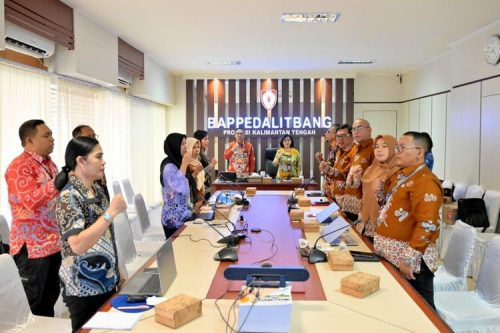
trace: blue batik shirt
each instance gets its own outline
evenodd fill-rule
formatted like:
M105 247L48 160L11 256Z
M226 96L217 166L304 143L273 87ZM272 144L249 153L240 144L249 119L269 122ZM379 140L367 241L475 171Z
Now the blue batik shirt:
M82 255L78 255L73 252L68 242L70 236L78 234L95 223L98 218L103 215L109 204L103 190L98 184L94 183L93 187L95 194L94 199L88 196L87 188L75 176L70 176L69 181L60 193L56 207L56 217L59 225L61 236L61 249L62 261L59 274L65 295L82 297L103 294L115 290L120 278L119 276L113 225L111 224L94 245Z
M163 204L161 217L161 221L164 226L175 229L180 227L192 214L190 207L189 196L190 193L188 180L184 174L172 163L168 163L164 168L162 175L164 185L162 189L163 200Z

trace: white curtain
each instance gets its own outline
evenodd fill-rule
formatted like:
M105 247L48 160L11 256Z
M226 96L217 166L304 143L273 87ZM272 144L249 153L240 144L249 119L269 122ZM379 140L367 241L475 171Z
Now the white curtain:
M18 135L19 126L28 119L43 119L52 130L55 141L55 150L51 156L59 168L64 165L64 153L67 143L71 138L72 129L81 124L88 124L94 129L103 148L106 165L106 176L110 187L113 180L130 179L137 193L142 193L146 201L161 201L161 189L159 181L159 165L164 156L163 149L163 141L165 137L165 116L166 108L158 104L135 98L103 88L21 68L15 67L0 62L0 169L2 178L0 189L0 213L5 215L10 222L11 218L4 175L8 164L23 151Z

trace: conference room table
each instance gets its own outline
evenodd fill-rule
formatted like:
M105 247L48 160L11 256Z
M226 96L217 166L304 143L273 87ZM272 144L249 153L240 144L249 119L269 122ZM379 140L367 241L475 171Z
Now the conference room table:
M238 182L224 181L217 179L212 183L211 188L212 192L223 190L244 190L248 187L256 187L257 190L264 191L291 191L298 187L303 188L306 190L319 190L320 188L319 184L314 180L307 180L299 182L294 182L287 180L280 180L274 179L270 182Z
M354 271L363 271L380 277L380 289L367 297L360 299L340 292L340 279L353 273L353 271L331 271L327 263L309 264L306 258L301 257L297 249L298 239L305 237L312 246L319 235L318 231L304 233L302 229L292 228L287 212L287 199L291 191L258 191L257 195L249 197L250 205L249 210L241 210L235 206L228 217L239 227L239 216L243 215L248 227L263 229L260 233L247 232L247 237L239 246L238 252L239 260L236 264L259 264L264 261L274 266L287 265L303 265L310 273L309 281L293 283L292 290L292 307L290 332L332 332L336 331L367 332L452 332L446 324L411 287L388 262L354 262ZM243 282L225 280L223 270L231 263L214 261L213 257L220 249L211 246L208 240L215 245L220 236L214 229L207 224L186 223L185 227L177 232L173 242L177 272L177 276L165 296L168 299L180 294L185 294L202 300L202 316L176 329L179 332L226 332L226 324L221 318L215 300L226 318ZM145 312L132 332L168 332L172 329L156 322L154 318L154 308ZM355 250L369 252L371 247L368 241L361 238L354 230L349 229L350 236L358 241L358 245L349 248ZM317 244L326 250L329 245L321 240ZM107 303L102 310L117 311ZM216 227L223 233L229 233L224 227ZM98 329L91 332L106 332ZM277 247L277 251L273 249L273 242ZM319 209L316 207L303 209Z

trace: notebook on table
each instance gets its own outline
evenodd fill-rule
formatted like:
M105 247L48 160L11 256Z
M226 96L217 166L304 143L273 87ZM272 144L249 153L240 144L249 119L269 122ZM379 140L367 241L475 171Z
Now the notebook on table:
M163 296L166 292L174 280L177 274L176 269L174 253L171 238L165 241L156 254L157 268L146 269L142 272L135 275L131 279L120 292L120 294L155 296Z

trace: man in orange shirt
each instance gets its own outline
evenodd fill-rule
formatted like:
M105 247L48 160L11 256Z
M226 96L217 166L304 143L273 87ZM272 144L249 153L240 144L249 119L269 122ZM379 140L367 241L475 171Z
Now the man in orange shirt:
M402 275L424 298L434 308L433 293L433 272L437 267L437 250L436 241L439 235L439 211L443 198L442 190L439 180L425 165L425 156L432 144L429 137L417 132L406 132L399 140L396 150L396 164L402 168L392 176L385 184L384 190L382 190L382 183L378 183L377 190L384 202L379 215L374 240L375 251L397 267Z
M235 141L231 142L225 150L224 153L224 159L229 160L229 164L228 171L233 171L237 173L239 177L246 173L246 174L251 173L255 171L255 153L252 144L248 142L245 142L245 135L243 129L237 129L235 133Z
M359 214L361 204L362 192L362 186L352 186L353 184L352 180L355 173L360 179L365 171L372 163L374 159L374 155L373 140L371 136L371 128L369 122L364 119L358 119L354 121L352 128L353 137L356 144L354 148L355 152L354 158L347 179L344 200L343 210L351 214L351 218L357 218Z

